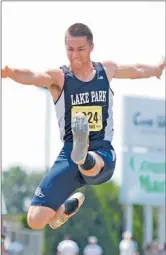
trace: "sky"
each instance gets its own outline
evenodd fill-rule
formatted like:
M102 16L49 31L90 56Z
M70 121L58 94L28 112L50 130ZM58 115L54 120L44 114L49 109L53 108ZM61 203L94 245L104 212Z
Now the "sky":
M70 25L76 22L82 22L88 25L92 29L94 36L95 48L91 58L95 61L112 60L123 64L134 63L157 64L165 53L165 2L159 2L65 2L2 2L2 66L6 65L17 68L27 68L36 71L43 71L51 68L55 68L68 63L64 45L64 33ZM2 83L2 168L4 170L13 165L19 165L27 169L27 171L40 171L44 169L46 165L51 166L55 160L62 146L59 137L58 129L54 107L51 97L44 91L33 86L24 86L6 78ZM122 135L122 98L126 95L136 95L155 98L164 98L165 94L165 73L159 81L155 78L136 80L112 80L111 86L115 93L114 100L114 123L115 133L113 143L117 153L118 158L116 172L113 179L121 180L121 157ZM45 141L46 103L47 99L49 100L51 121L50 136L50 144L48 152L49 156L49 161L45 157Z

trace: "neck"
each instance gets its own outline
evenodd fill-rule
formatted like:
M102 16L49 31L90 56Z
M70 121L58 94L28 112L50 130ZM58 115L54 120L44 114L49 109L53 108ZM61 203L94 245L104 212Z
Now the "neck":
M78 74L78 76L82 75L80 76L85 76L92 72L94 69L93 65L91 61L89 61L89 62L85 64L80 68L79 69L74 67L70 66L71 71L77 76Z

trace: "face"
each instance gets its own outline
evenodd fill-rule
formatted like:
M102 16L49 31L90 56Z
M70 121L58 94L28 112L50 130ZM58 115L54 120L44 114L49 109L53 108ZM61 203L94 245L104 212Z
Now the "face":
M124 235L124 239L127 240L131 240L131 234L129 232L125 232Z
M67 34L65 42L66 44L67 55L71 65L74 68L79 69L86 65L90 60L90 55L93 49L94 45L89 43L86 36L80 37L75 37L68 35Z

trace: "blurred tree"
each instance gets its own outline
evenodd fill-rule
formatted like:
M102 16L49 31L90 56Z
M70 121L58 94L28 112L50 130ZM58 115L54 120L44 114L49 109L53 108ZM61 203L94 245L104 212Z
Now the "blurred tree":
M133 231L134 239L137 241L139 250L141 253L142 254L143 237L143 224L144 220L143 213L143 206L139 205L134 205L133 223Z
M34 194L37 185L42 177L43 173L30 172L29 175L25 170L20 167L16 166L18 167L12 167L8 169L9 170L3 172L3 180L2 187L6 202L7 209L9 214L16 214L24 212L26 208L25 207L24 203L27 198L31 199Z
M44 173L42 172L38 172L35 171L28 173L26 181L26 183L28 187L28 195L31 199L33 197L36 189L39 183L44 175Z
M27 195L27 191L26 182L27 175L24 170L19 167L12 167L7 170L8 171L3 172L3 183L2 187L6 201L6 205L9 213L15 214L18 213L23 212L24 197L28 196Z

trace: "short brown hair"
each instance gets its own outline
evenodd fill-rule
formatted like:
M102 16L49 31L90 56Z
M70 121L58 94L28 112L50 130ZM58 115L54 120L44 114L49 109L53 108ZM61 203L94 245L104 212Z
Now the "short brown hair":
M82 23L76 23L72 25L67 29L65 37L66 40L66 35L68 34L74 37L77 37L86 36L89 43L92 44L93 42L93 36L92 32L88 26Z

